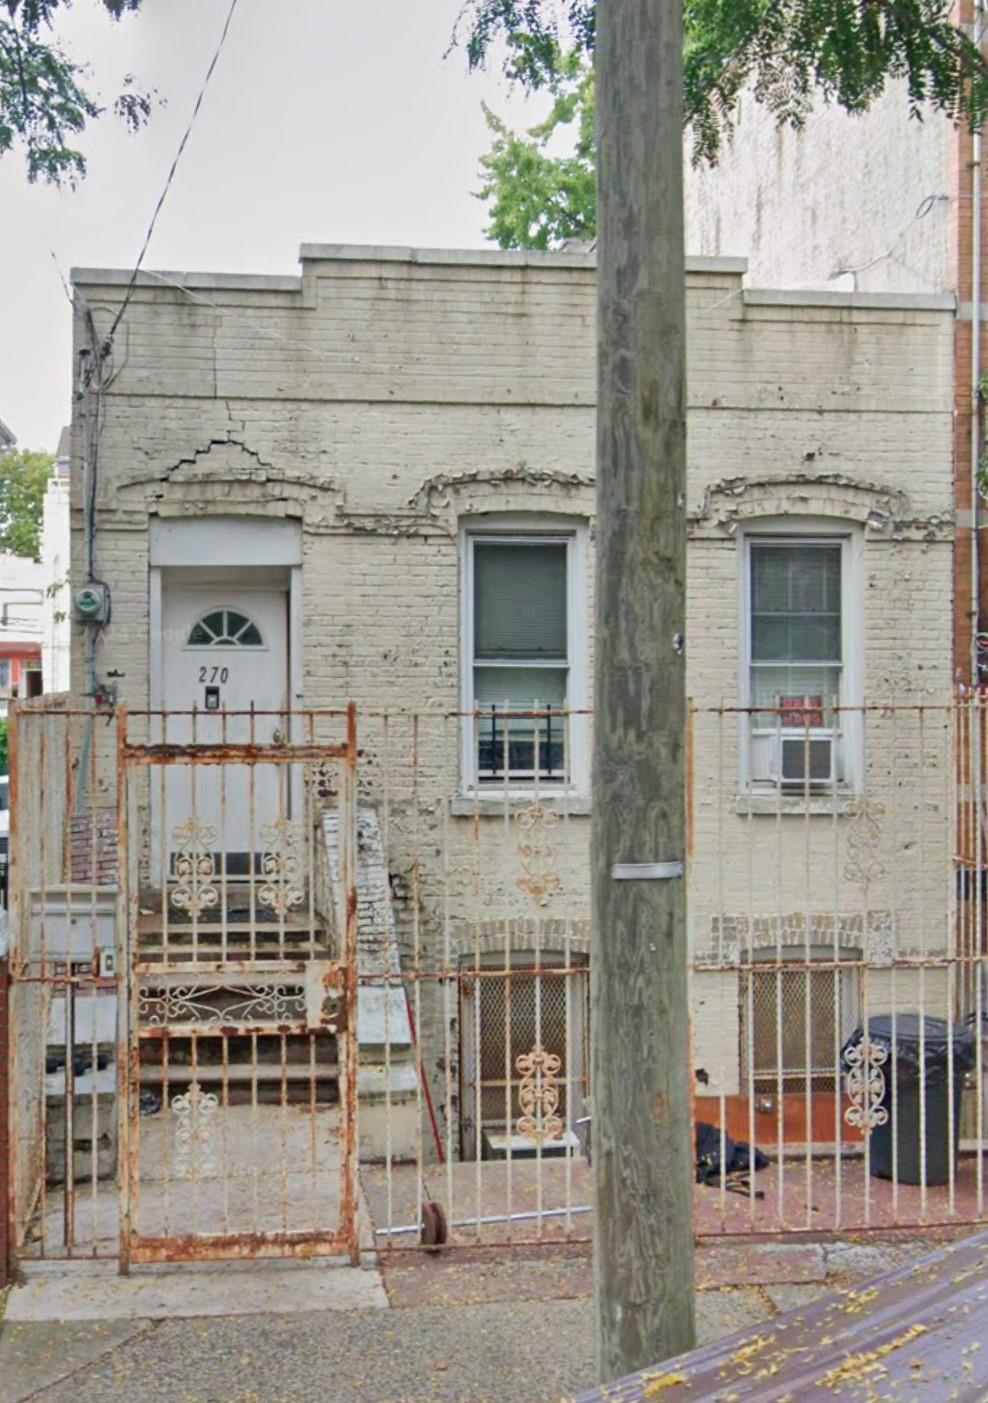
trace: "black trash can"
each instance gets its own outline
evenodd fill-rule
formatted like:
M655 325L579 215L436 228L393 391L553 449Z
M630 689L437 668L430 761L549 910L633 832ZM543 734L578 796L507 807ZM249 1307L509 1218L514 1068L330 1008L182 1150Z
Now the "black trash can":
M867 1031L871 1043L886 1049L889 1057L881 1068L885 1088L880 1104L888 1118L870 1130L870 1174L912 1185L921 1183L921 1103L925 1103L925 1129L926 1185L947 1184L950 1176L950 1086L947 1061L953 1056L953 1151L956 1164L963 1077L975 1061L975 1042L971 1028L955 1024L951 1026L946 1020L906 1012L896 1014L893 1052L893 1018L888 1013L870 1018ZM850 1052L862 1043L866 1030L860 1026L843 1047L842 1062L845 1072L851 1070ZM893 1074L895 1078L895 1104L893 1109Z

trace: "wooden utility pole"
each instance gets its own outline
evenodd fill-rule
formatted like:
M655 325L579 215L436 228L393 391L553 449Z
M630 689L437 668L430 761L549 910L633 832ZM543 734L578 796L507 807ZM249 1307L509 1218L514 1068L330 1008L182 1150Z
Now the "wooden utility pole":
M683 231L682 13L680 0L599 0L597 37L598 209L597 589L592 848L593 912L592 998L597 1358L601 1383L693 1347L694 1339L690 1077L684 863L685 859L685 303Z

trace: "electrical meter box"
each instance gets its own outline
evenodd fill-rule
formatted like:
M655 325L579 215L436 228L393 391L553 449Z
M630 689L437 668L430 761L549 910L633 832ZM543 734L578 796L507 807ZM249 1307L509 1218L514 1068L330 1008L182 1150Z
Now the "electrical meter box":
M103 582L91 580L73 587L73 606L76 619L82 623L105 624L109 617L109 589Z

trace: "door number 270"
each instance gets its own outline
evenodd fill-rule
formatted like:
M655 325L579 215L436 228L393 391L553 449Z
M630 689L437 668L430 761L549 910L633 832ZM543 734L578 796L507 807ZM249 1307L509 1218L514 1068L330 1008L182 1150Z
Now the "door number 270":
M211 668L207 666L200 666L198 678L199 683L219 683L223 684L227 683L229 676L229 671L227 667L214 666Z

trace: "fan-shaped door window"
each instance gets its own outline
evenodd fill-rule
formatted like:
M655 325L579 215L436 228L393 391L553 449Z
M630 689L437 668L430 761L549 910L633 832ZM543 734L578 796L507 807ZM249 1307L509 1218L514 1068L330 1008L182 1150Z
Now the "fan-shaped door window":
M263 647L263 640L257 625L246 615L236 610L223 608L211 611L195 623L188 636L187 646L220 646Z

